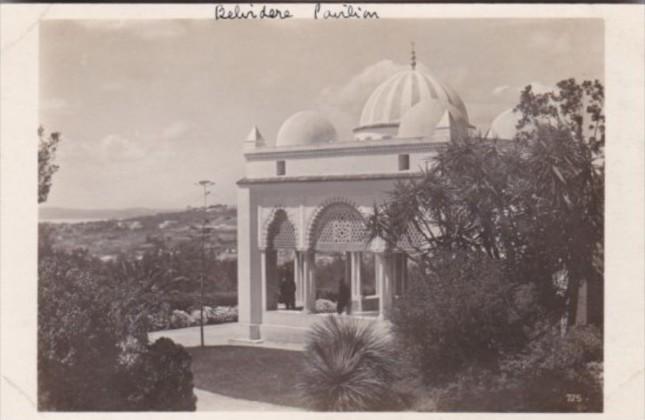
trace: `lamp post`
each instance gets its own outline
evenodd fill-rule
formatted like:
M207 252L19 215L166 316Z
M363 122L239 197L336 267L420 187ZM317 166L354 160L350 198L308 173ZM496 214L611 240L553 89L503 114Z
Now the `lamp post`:
M204 218L202 226L202 250L201 254L202 264L202 272L200 284L200 344L202 348L205 345L204 340L204 284L206 276L207 267L206 266L206 235L207 213L207 198L210 193L209 187L213 186L216 184L209 180L200 180L195 185L201 186L203 190L203 202Z

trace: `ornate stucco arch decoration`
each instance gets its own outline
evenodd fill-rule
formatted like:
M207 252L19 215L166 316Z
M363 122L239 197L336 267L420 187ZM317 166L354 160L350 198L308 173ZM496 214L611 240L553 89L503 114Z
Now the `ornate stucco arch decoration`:
M293 215L284 207L278 206L273 208L263 222L260 240L260 249L266 249L270 246L282 249L296 249L298 245L298 225L293 222Z
M305 238L304 242L306 249L313 249L321 251L358 251L367 249L369 237L365 216L354 202L344 197L335 197L323 201L317 208L312 216L305 232Z

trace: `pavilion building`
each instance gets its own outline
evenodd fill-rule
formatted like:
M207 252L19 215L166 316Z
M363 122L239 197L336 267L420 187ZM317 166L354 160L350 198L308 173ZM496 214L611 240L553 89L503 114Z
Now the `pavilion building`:
M332 299L342 277L350 286L352 316L388 320L394 300L405 289L409 262L404 253L393 251L380 237L372 238L366 224L374 205L385 201L397 182L419 176L431 157L448 142L467 133L471 129L465 105L454 90L418 68L413 54L411 66L389 78L376 88L366 102L351 139L339 139L333 125L319 112L308 110L295 113L282 124L274 141L267 141L255 126L244 141L245 177L238 182L238 282L239 322L244 328L244 336L249 339L301 340L305 329L321 318L315 307L318 298ZM280 280L292 276L296 286L296 310L286 310L280 302Z

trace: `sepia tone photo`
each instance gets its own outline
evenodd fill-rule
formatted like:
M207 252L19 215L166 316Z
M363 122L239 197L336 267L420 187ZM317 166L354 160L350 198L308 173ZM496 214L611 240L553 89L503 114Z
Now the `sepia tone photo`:
M82 20L47 20L40 23L38 162L38 410L43 411L312 411L603 413L605 157L605 27L602 19L421 19L346 21Z

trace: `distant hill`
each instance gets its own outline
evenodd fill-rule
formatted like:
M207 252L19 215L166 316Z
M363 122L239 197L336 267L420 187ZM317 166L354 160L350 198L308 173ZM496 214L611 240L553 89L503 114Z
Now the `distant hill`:
M208 233L209 243L222 254L234 254L236 250L236 232L237 220L235 207L220 205L211 205L206 213L200 208L190 208L182 210L160 210L140 208L113 210L80 210L47 208L49 219L41 215L40 222L48 226L50 237L55 248L63 249L69 251L80 248L85 249L97 257L110 258L120 254L137 256L148 250L160 247L175 248L185 243L195 241L201 243L204 230Z
M143 216L179 211L178 210L162 209L153 209L140 207L119 209L81 209L57 207L39 207L39 220L81 219L105 220L114 219L125 219Z

